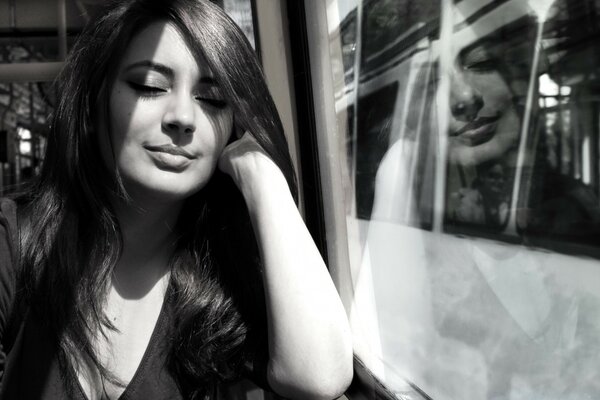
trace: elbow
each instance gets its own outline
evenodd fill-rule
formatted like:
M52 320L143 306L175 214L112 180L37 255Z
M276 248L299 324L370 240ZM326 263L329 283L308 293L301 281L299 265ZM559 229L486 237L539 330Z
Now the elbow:
M341 371L336 371L328 376L324 376L308 378L293 382L285 383L281 382L272 385L273 390L278 394L286 398L302 400L331 400L336 399L343 395L349 386L351 382L353 374L352 367L347 370Z
M295 374L290 374L288 370L279 369L273 364L269 374L271 388L281 396L292 399L315 400L327 400L336 399L343 395L351 383L353 376L353 355L351 346L346 346L346 349L335 357L328 360L313 360L304 365L302 369Z
M320 382L316 383L311 390L308 398L322 400L329 400L338 398L344 394L352 381L353 373L352 363L350 363L349 367L344 368L334 372L331 376L325 379L321 378Z
M305 392L303 396L297 397L304 399L327 400L336 399L343 395L351 383L353 376L353 351L350 337L348 340L343 340L341 345L337 352L336 356L326 361L322 359L318 362L319 366L312 366L312 373L309 380L305 386Z
M328 382L320 387L317 393L319 399L336 399L344 394L352 382L353 376L353 352L352 345L349 343L345 352L341 358L339 364L332 368L330 373L331 379L327 380Z
M313 376L310 383L309 381L303 389L303 394L297 398L301 399L327 400L336 399L343 395L351 383L353 376L352 356L349 357L349 362L345 362L344 365L340 365L336 368L329 371L323 371Z
M343 395L350 384L351 376L347 382L343 380L337 380L337 382L332 382L329 384L321 384L312 388L311 390L304 391L301 395L292 398L297 399L324 400L332 400L337 399Z

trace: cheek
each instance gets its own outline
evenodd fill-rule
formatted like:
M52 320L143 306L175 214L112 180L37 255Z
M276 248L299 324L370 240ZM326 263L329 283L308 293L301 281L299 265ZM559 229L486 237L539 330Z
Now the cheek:
M505 111L500 122L499 123L496 136L499 146L506 150L517 145L520 135L521 125L521 121L515 109L511 108Z
M108 118L110 122L109 127L112 140L115 146L124 140L133 124L134 126L133 113L135 109L135 101L128 99L120 90L115 89L111 95Z
M140 144L144 141L155 136L161 132L159 115L161 114L155 103L141 101L135 97L125 92L114 90L109 107L108 124L109 129L106 136L111 141L112 151L120 168L125 168L129 164L135 163L140 157Z
M206 124L204 124L212 133L210 136L214 139L213 145L217 158L229 142L235 138L232 137L234 128L233 120L233 113L228 107L227 109L218 111L220 113L206 113ZM201 128L200 132L202 132Z
M128 146L128 143L135 142L136 137L147 130L146 126L151 122L150 114L138 116L144 112L144 108L134 99L126 93L119 89L118 85L111 90L108 106L108 112L99 115L104 115L101 123L102 127L98 132L98 139L103 157L107 167L112 171L117 167L123 174L134 167L138 155L133 152L136 146Z
M484 105L484 110L488 110L488 113L501 114L509 110L513 109L512 98L512 91L502 77L498 74L494 73L495 74L486 74L477 78L477 85L480 91L483 95Z

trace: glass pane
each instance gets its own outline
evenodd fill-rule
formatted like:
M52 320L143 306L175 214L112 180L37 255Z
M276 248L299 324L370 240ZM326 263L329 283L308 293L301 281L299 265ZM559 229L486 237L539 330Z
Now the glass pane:
M398 91L398 85L396 81L374 92L360 98L358 104L356 147L361 149L356 155L356 191L357 213L358 217L367 219L370 217L373 204L375 177L379 163L388 148L393 113Z
M511 8L504 5L505 11L489 13L470 23L457 27L452 40L453 73L450 79L448 156L446 226L448 231L493 237L570 253L598 255L600 224L599 192L597 150L597 102L593 97L596 76L598 47L593 41L597 22L593 13L595 6L585 7L565 1L523 3L511 22L505 19ZM457 5L457 12L468 12L467 2Z
M357 355L398 398L420 398L422 392L434 399L600 399L600 307L600 152L599 61L600 2L589 0L458 0L450 1L370 0L357 1L337 0L328 9L328 26L338 128L340 164L327 167L340 169L346 196L333 202L344 204L354 299L349 305Z
M242 30L253 47L256 49L254 20L252 10L252 0L223 0L218 2L223 8Z
M521 132L524 119L532 107L526 107L528 84L533 65L534 47L536 36L536 20L524 6L523 15L508 23L504 13L493 13L485 18L485 25L475 23L465 24L454 33L451 52L453 74L449 76L450 94L447 103L448 127L448 155L446 223L448 228L472 228L459 230L479 234L492 232L499 233L506 230L513 198Z

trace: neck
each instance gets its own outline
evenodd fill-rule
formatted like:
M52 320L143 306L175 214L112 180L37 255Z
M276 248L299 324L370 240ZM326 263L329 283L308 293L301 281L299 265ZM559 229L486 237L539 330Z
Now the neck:
M182 202L157 205L150 207L138 206L135 204L125 204L121 201L115 207L116 213L120 226L123 237L123 241L124 249L131 250L139 248L147 251L151 247L162 244L171 238L174 232L175 226L182 206Z
M140 206L120 200L114 204L117 217L121 230L123 242L122 254L114 270L113 283L115 289L125 298L140 298L144 296L160 281L165 279L169 272L169 262L175 246L176 237L175 226L183 202L159 204Z

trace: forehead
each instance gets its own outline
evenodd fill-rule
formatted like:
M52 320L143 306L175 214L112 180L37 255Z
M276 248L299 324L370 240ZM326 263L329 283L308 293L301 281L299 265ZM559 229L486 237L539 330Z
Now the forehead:
M158 21L150 24L141 30L132 38L123 55L120 65L120 69L130 64L146 60L166 65L174 69L191 70L201 76L210 75L210 70L202 58L193 54L186 41L178 29L169 22Z
M513 1L505 2L492 12L485 13L476 18L472 17L477 15L482 7L482 0L465 0L452 5L452 15L450 19L452 26L452 33L449 41L445 42L439 39L434 40L432 44L432 56L437 59L441 53L450 52L453 59L465 50L470 52L475 49L491 52L500 53L522 46L524 42L531 41L535 26L532 22L533 14L529 4L534 1Z

